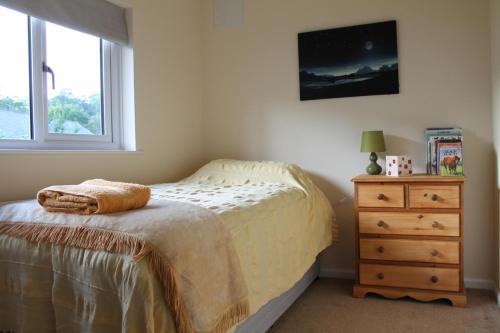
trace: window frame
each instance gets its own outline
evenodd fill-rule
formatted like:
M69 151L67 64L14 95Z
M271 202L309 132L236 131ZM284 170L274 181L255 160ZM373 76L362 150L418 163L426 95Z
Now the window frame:
M101 87L103 130L103 135L71 134L48 133L48 114L47 73L42 71L42 64L47 61L45 21L34 18L27 15L29 51L30 83L31 140L7 139L0 139L0 150L18 149L37 150L113 150L122 149L122 120L121 113L122 107L121 102L122 90L121 79L122 61L121 57L122 51L120 45L101 39Z

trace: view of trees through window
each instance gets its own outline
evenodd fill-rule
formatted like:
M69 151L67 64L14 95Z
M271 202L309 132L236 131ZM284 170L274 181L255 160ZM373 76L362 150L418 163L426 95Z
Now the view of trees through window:
M49 118L51 121L49 125L53 127L53 132L58 133L64 133L65 131L64 125L66 121L72 121L77 123L90 132L91 133L78 133L82 129L79 127L74 127L72 132L75 134L89 134L102 135L101 121L101 98L100 94L94 94L85 98L74 97L68 90L62 90L59 94L49 100Z
M63 89L60 93L48 101L49 115L50 122L49 127L56 133L64 133L64 126L67 121L71 121L79 124L80 126L73 126L73 134L92 134L99 135L102 133L101 122L101 98L100 94L96 94L86 97L79 97L72 95L70 91ZM21 119L25 118L29 123L29 99L15 98L4 96L0 96L0 119L2 116L2 111L16 113ZM0 139L9 139L9 133L2 133L0 128ZM29 133L26 138L19 139L29 139Z

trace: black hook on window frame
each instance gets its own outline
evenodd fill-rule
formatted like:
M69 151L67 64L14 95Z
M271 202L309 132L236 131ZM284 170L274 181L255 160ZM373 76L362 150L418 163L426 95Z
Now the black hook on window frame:
M52 80L52 89L55 90L55 75L53 70L44 62L42 64L42 70L43 72L51 74Z

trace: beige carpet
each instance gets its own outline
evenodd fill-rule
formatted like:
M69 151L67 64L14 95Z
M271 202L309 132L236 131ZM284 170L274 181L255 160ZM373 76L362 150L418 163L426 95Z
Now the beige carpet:
M385 333L394 332L421 332L425 333L466 332L500 332L500 310L497 306L492 292L481 290L468 290L468 304L466 308L453 308L448 301L441 300L428 303L419 302L406 298L398 300L389 300L376 296L370 295L363 299L356 299L351 297L352 287L353 282L348 280L328 279L320 279L315 281L267 333L305 333L340 332L344 333L357 332L381 332Z

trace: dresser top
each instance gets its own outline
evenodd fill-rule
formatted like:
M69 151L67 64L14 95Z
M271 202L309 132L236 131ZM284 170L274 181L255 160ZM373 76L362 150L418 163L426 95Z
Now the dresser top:
M435 175L419 174L415 174L411 176L402 176L396 177L381 175L370 175L364 174L353 178L351 181L354 182L372 182L376 183L385 182L444 182L442 183L451 182L464 182L467 178L464 176L443 176Z

